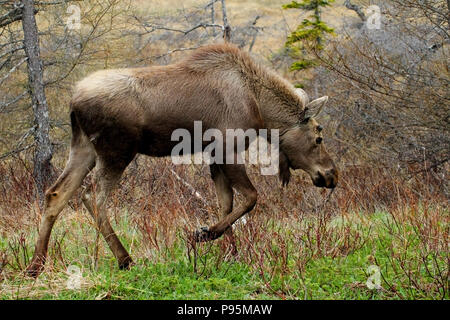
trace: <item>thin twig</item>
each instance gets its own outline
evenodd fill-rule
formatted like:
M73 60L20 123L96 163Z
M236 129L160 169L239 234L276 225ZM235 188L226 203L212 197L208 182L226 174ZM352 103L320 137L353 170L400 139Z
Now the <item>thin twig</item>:
M190 184L182 178L171 168L169 168L170 172L174 175L174 177L189 189L192 194L204 203L204 205L208 206L209 205L206 199Z
M4 77L0 79L0 86L14 71L28 59L28 57L24 57L23 59L18 62L20 63L18 63L10 69L10 70Z

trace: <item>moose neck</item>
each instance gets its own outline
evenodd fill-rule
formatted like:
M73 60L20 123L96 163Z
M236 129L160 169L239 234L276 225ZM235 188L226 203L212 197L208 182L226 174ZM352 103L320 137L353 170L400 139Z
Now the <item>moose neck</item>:
M258 63L254 63L252 59L243 59L247 62L239 64L244 75L244 80L256 99L261 115L263 119L265 128L270 129L277 129L283 131L295 125L298 121L304 107L304 103L299 95L295 92L295 88L285 79L280 76L274 71Z
M281 92L279 87L274 87L272 83L261 83L258 91L254 92L256 97L260 112L263 119L265 128L270 129L278 129L282 132L298 123L300 111L298 104L290 101L292 95L289 91L288 94Z

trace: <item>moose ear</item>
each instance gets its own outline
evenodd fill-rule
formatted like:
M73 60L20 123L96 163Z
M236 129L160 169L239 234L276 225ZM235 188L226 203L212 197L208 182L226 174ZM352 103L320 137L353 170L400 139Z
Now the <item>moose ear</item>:
M305 118L316 117L322 110L324 106L328 100L328 96L323 96L323 97L316 99L310 102L306 105L306 109Z
M308 103L309 102L309 98L307 94L304 90L300 88L296 88L295 91L298 96L299 96L303 103L303 106L306 106Z

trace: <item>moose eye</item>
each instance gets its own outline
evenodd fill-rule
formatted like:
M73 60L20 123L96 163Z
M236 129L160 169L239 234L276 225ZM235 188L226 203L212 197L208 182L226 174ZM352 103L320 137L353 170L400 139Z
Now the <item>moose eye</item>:
M319 137L317 138L316 139L316 144L321 144L323 139L321 138L323 137Z
M319 125L318 125L316 129L317 129L318 132L321 132L323 129L323 127Z
M310 118L311 117L307 117L300 122L301 124L305 124L309 122Z

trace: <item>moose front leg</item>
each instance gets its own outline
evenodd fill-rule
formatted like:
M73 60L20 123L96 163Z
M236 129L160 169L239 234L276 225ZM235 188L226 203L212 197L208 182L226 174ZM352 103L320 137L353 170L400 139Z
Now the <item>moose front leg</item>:
M224 215L218 223L211 227L203 227L195 233L196 241L208 241L216 239L226 232L231 232L231 227L235 221L253 209L256 203L257 198L257 194L256 190L247 176L244 165L224 165L220 167L220 171L223 176L218 175L214 180L216 185L222 185L221 179L226 178L228 185L232 187L243 195L244 199L242 203L231 211L231 213ZM223 191L224 187L219 189ZM219 203L221 198L219 195ZM231 197L231 203L232 201L232 195Z

